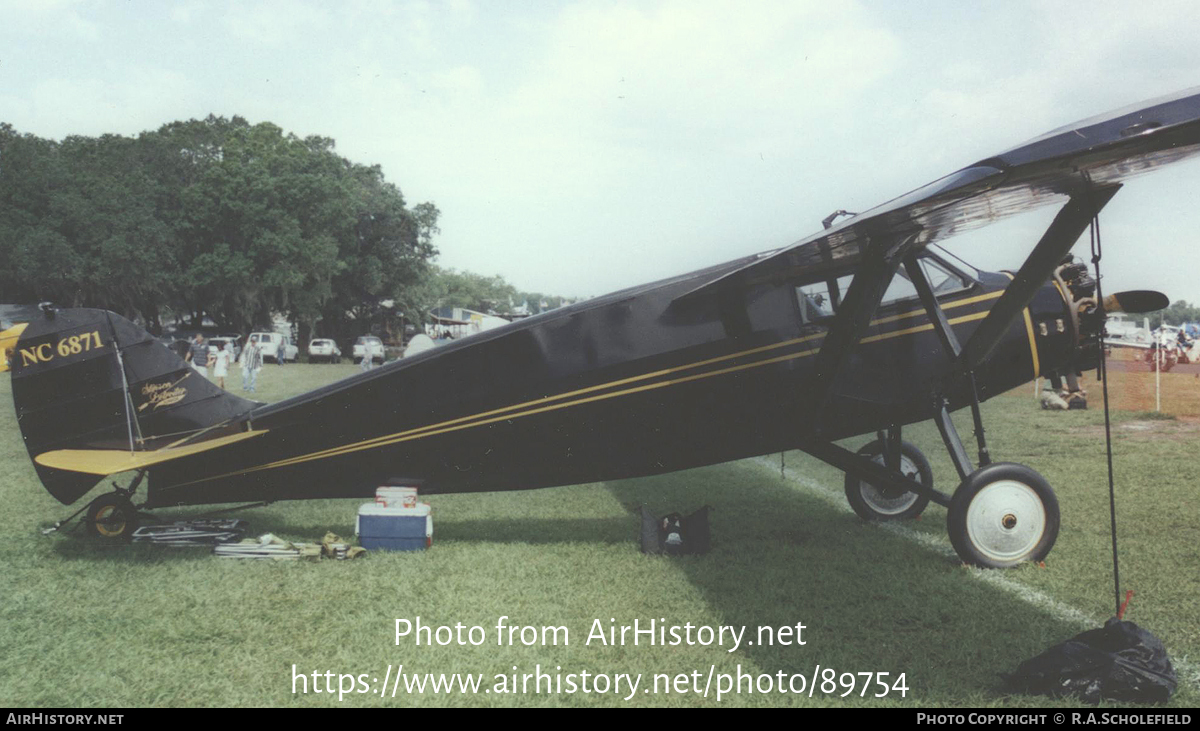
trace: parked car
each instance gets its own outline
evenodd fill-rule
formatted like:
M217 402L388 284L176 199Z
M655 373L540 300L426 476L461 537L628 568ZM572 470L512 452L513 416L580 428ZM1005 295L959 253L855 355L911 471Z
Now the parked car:
M384 346L380 338L373 336L360 336L357 340L353 347L353 359L356 364L361 363L366 357L370 357L375 360L381 363L385 361L385 351Z
M292 344L289 337L275 332L257 332L251 333L250 338L257 336L264 362L268 360L273 360L281 365L289 361L293 362L297 359L299 351L298 346Z
M331 363L335 363L339 361L342 355L341 351L333 339L313 339L308 346L308 356L310 362L315 362L326 361Z
M207 339L210 346L210 353L214 354L224 348L226 343L232 343L232 353L235 360L239 357L242 349L239 341L239 337L234 334L229 336L219 336Z

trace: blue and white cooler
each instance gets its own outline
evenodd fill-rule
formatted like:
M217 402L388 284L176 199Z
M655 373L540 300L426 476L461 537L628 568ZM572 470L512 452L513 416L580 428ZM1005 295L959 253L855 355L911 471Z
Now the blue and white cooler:
M362 547L369 550L406 551L422 550L431 546L433 531L431 508L428 503L419 503L414 508L376 503L365 503L358 510L356 525L356 534Z

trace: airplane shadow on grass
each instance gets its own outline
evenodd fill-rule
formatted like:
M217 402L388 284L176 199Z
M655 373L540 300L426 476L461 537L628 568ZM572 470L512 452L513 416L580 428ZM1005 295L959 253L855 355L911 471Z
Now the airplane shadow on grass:
M746 638L756 644L739 650L757 666L756 673L802 673L811 679L816 665L848 673L873 672L906 673L909 698L960 703L975 696L982 703L1003 694L999 672L1011 672L1020 662L1077 633L1080 627L1048 614L1004 590L978 580L958 562L863 521L756 469L736 464L691 471L683 481L678 475L609 484L609 489L629 509L645 503L656 513L686 512L708 503L711 510L712 551L700 557L646 559L673 561L725 624L746 627ZM794 626L803 622L805 646L769 646L756 643L758 627ZM624 532L633 548L637 523L632 515ZM688 617L667 617L680 624ZM858 697L862 678L852 693ZM881 688L870 688L868 698Z

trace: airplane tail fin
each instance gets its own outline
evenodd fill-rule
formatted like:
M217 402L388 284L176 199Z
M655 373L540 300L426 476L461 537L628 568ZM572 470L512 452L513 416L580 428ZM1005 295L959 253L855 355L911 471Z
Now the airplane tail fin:
M96 473L63 467L63 460L37 459L48 452L62 454L74 450L105 450L135 454L174 445L205 430L204 439L218 439L242 430L244 417L258 404L223 391L140 328L119 315L99 309L46 309L43 314L7 332L9 341L16 330L16 343L5 343L17 419L26 447L45 488L64 505L75 502L103 478ZM140 461L131 458L127 463L136 466Z

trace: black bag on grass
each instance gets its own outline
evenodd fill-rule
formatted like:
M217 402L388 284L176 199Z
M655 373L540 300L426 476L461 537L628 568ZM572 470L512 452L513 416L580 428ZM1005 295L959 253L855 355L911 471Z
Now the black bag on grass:
M1146 703L1162 703L1169 699L1177 685L1176 675L1163 645L1155 636L1133 623L1112 618L1101 628L1084 632L1021 664L1013 674L1003 676L1009 688L1014 691L1051 696L1075 696L1091 705L1106 700Z
M705 506L686 516L676 513L671 513L660 518L653 515L646 506L641 506L641 549L643 553L650 554L682 555L707 553L710 547L710 537L708 517L710 506Z

